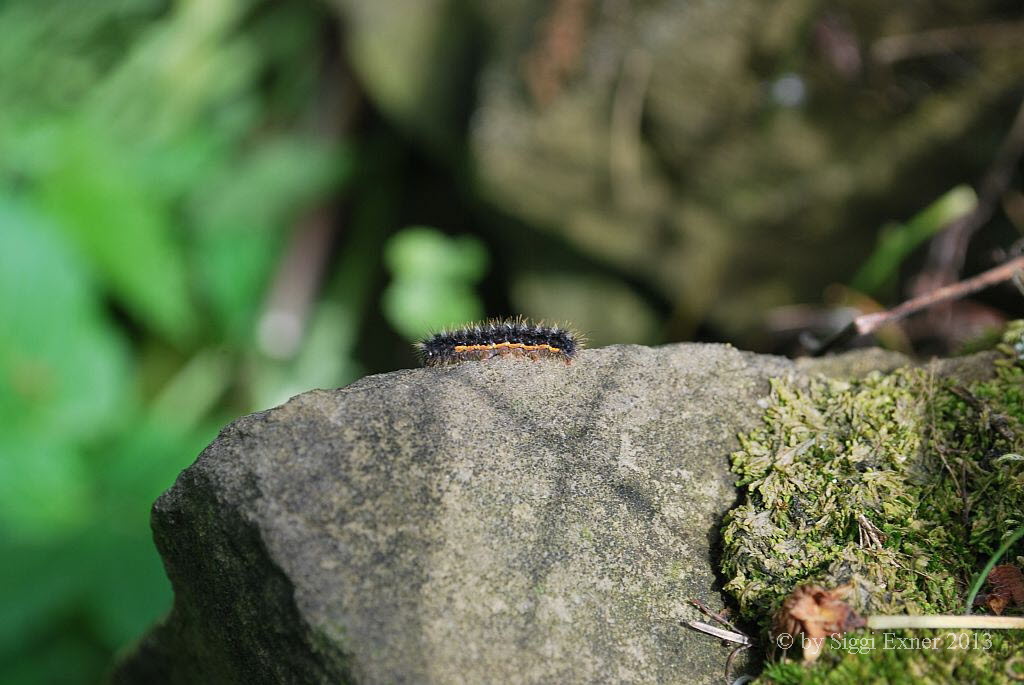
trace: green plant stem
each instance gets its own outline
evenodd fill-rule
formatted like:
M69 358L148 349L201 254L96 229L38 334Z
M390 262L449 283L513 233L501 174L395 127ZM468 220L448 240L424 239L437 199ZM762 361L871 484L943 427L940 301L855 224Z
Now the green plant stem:
M976 578L968 595L966 602L965 613L970 615L974 601L987 577L998 561L1009 549L1014 544L1024 536L1024 525L1015 531L990 558L985 566Z

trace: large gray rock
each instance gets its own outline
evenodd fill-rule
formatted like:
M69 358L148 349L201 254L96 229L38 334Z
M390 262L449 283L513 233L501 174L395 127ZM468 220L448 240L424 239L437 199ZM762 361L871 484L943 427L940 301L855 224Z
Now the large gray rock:
M653 349L626 345L582 352L576 363L504 359L372 376L340 390L308 392L275 409L242 418L231 424L154 505L152 527L176 594L173 611L119 667L116 683L356 682L361 683L609 682L720 683L729 647L680 625L681 620L700 617L687 601L691 596L721 607L711 556L720 517L737 499L727 457L737 446L736 435L757 422L770 377L798 372L789 360L743 353L724 345L674 345Z

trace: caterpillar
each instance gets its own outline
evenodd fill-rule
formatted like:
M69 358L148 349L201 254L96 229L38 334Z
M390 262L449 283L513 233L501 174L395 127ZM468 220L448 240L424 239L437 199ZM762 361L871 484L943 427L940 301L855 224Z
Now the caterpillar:
M424 366L430 367L447 365L468 361L482 361L498 356L511 356L531 359L556 358L570 364L583 344L579 335L569 329L533 323L521 317L510 319L498 319L469 325L456 329L438 332L417 343L416 347Z

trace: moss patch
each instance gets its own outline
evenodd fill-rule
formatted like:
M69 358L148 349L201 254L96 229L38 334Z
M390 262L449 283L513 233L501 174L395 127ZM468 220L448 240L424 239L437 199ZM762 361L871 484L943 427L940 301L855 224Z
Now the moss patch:
M875 633L873 647L860 653L834 649L823 651L819 663L811 668L793 660L769 664L757 682L791 685L834 685L856 683L923 684L970 683L980 685L1003 684L1024 678L1024 661L1021 657L1021 643L1024 639L1017 630L1015 635L965 631L950 631L945 633L934 631L899 631L890 634L888 649L883 633ZM896 639L930 638L935 646L902 649Z
M963 383L930 367L903 368L850 381L821 378L803 382L775 381L762 426L741 438L742 449L733 455L733 467L746 491L746 502L731 511L725 520L723 568L743 614L766 627L772 613L797 584L813 581L826 586L852 585L851 604L862 613L961 613L969 584L1003 539L1024 523L1024 462L1014 456L1024 451L1024 322L1008 327L990 378ZM1024 635L993 633L989 649L875 650L860 655L832 649L813 670L792 665L770 666L764 675L783 682L856 682L867 668L877 676L885 662L910 679L913 672L969 673L993 673L991 659L1000 658L999 666L1014 653L1024 658Z

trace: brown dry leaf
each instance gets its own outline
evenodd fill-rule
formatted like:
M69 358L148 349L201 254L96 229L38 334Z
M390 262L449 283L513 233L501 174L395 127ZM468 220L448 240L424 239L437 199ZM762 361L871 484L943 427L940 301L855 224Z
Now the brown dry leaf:
M844 601L850 589L846 586L830 590L817 585L804 585L798 587L788 596L775 616L772 631L774 636L787 634L793 637L803 636L803 656L805 663L816 660L823 646L826 637L843 635L846 631L865 626L865 621Z
M993 591L987 597L986 604L995 614L1001 614L1003 609L1011 603L1017 606L1024 606L1024 574L1017 566L1010 564L995 566L989 574L987 579Z
M1001 615L1003 611L1009 602L1007 598L994 593L985 597L984 605L996 615Z

